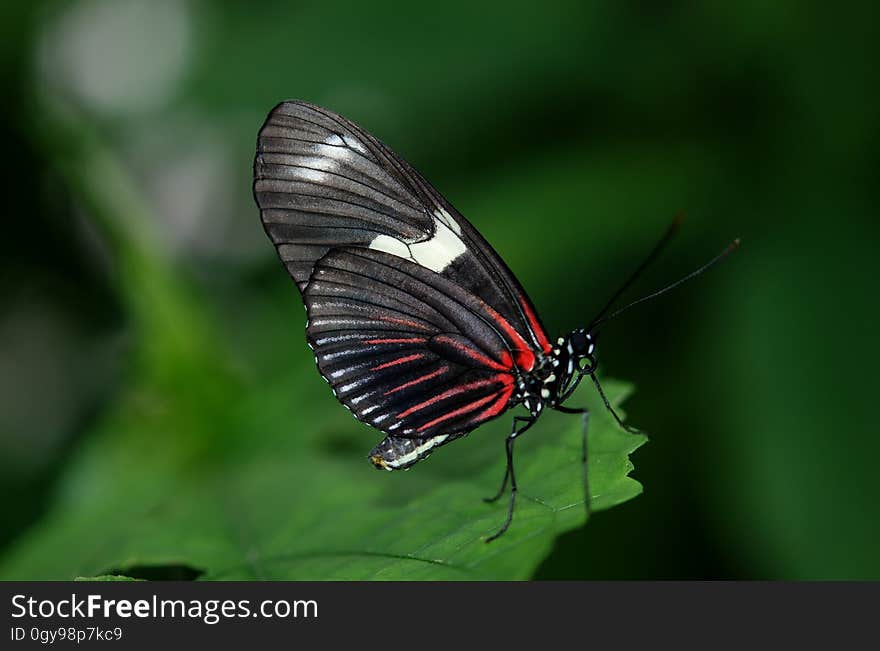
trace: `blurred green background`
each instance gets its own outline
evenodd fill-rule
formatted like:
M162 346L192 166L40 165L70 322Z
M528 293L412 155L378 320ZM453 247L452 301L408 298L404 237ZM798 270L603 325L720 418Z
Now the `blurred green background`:
M2 5L3 135L7 187L0 273L0 559L32 545L70 505L91 497L83 460L94 445L119 459L121 473L147 473L174 450L183 467L243 443L213 428L235 382L243 402L269 392L278 410L244 407L237 416L267 441L291 429L284 401L308 401L353 432L338 463L361 467L374 438L334 405L304 343L300 301L263 234L249 185L256 132L269 109L280 99L299 98L329 107L368 128L423 172L488 238L519 276L554 334L585 324L680 210L689 216L680 236L633 293L644 293L691 270L737 236L744 245L728 262L697 282L614 323L603 332L601 360L607 373L633 382L637 390L626 404L630 422L651 433L651 442L632 456L645 494L558 538L534 578L732 578L809 579L880 578L880 494L875 471L880 445L876 423L878 178L880 167L880 94L874 70L880 57L873 3L736 2L355 3L176 0L76 0ZM130 406L165 413L129 387L162 387L199 405L147 437L116 436L113 424L131 417ZM219 343L186 333L216 332Z

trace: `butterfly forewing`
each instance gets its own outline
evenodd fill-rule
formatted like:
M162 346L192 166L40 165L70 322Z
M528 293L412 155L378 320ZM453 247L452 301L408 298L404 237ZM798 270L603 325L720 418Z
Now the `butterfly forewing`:
M529 363L533 351L549 351L550 345L531 302L509 269L482 236L416 171L381 142L345 118L320 107L301 102L283 102L273 109L259 134L255 171L254 191L266 229L289 273L305 293L318 261L330 251L343 247L357 247L390 253L440 275L484 301L524 341L513 351L520 365Z

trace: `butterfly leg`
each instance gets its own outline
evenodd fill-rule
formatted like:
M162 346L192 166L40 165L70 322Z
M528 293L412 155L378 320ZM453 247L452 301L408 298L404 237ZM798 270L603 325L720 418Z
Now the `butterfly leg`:
M591 495L589 487L588 460L588 442L589 410L585 408L570 408L559 405L555 409L560 412L574 414L581 414L582 418L582 467L585 505L588 520L591 513Z
M517 489L513 460L513 447L516 438L530 428L535 422L536 418L520 417L515 417L513 423L513 429L510 435L506 438L505 444L507 464L504 478L500 489L497 495L485 501L495 501L504 493L509 479L511 486L510 499L508 511L506 519L501 528L494 534L485 540L487 543L493 541L506 532L512 520L515 504ZM517 427L518 423L524 423L519 427Z
M483 501L487 503L493 503L499 499L506 491L508 481L511 473L512 463L508 463L505 472L500 488L495 495L491 497L483 498ZM511 434L506 441L510 441L518 435L517 428L517 424L520 422L529 422L531 419L527 417L515 416L513 420L513 428Z

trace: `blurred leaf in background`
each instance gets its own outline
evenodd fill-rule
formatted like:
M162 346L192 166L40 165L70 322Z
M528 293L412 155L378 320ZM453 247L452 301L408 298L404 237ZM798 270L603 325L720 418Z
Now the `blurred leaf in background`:
M267 505L234 549L281 549L286 536L317 526L278 509L274 497L289 472L289 491L334 485L327 499L344 501L355 479L366 500L383 496L389 518L395 512L384 484L360 459L373 440L340 409L317 376L303 338L299 300L265 240L249 190L255 133L267 110L282 98L300 98L327 106L361 123L406 157L479 227L521 279L554 333L585 324L678 210L688 213L684 234L636 294L687 272L737 235L744 239L740 253L700 282L617 322L603 334L601 358L608 374L632 379L639 389L626 404L632 422L652 433L652 444L634 456L645 495L559 538L550 554L543 541L517 578L879 578L877 488L872 467L879 452L871 372L878 364L874 202L880 165L874 5L866 2L823 8L794 3L553 3L538 5L450 2L428 8L381 1L342 8L324 3L260 3L171 0L79 0L4 4L1 62L9 97L2 108L9 187L0 280L0 484L8 496L1 511L4 574L53 576L116 570L146 560L178 564L236 536L216 514L228 499ZM442 451L404 476L391 475L403 517L415 492L438 481L476 495L499 470L500 430L488 429ZM541 469L578 434L548 420L535 447L534 468ZM303 576L355 577L338 558L299 566ZM63 559L53 544L67 527L83 550ZM114 539L101 523L122 517L143 527ZM248 450L274 451L276 463L254 474ZM193 532L177 555L171 551L183 530Z

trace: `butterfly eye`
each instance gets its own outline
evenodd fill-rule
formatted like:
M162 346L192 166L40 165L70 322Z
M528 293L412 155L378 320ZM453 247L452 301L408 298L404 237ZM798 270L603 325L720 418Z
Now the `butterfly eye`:
M588 374L594 371L597 363L595 359L592 355L586 355L577 359L578 370L582 373Z

